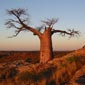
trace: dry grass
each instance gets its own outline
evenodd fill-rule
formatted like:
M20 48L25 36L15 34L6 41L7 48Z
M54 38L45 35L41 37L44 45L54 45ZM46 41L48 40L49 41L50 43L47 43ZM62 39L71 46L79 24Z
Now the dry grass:
M75 76L75 73L85 65L85 49L81 49L76 51L75 51L68 54L62 57L56 58L55 58L47 63L45 64L34 64L26 65L26 66L24 65L16 67L17 71L18 69L18 74L17 72L16 76L13 76L14 81L10 80L9 81L14 84L15 83L17 84L15 85L20 85L18 84L25 85L63 85L69 82L73 77L74 74ZM6 84L1 84L0 82L0 85L4 85ZM29 61L29 57L28 59L27 63ZM12 85L11 83L10 85Z
M0 54L0 63L7 62L12 62L18 60L26 60L28 62L32 61L30 62L33 63L38 63L39 61L39 51L1 51ZM55 57L59 57L63 56L71 52L72 51L55 51L54 54ZM56 55L57 55L58 56L56 56Z

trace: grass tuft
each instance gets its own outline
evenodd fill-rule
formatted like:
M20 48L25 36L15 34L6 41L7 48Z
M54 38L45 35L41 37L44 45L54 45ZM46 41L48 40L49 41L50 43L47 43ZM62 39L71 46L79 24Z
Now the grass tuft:
M67 58L65 59L70 63L80 61L80 58L76 56L73 55Z

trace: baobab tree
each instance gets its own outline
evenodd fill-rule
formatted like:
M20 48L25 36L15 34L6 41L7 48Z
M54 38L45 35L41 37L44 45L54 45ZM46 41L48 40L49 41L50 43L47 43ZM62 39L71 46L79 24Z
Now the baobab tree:
M7 25L8 28L14 28L16 29L15 33L16 34L11 37L15 37L22 31L27 31L27 30L33 33L33 35L39 36L38 37L40 41L40 63L45 63L52 59L53 59L53 55L52 40L52 35L55 33L59 33L64 36L67 35L69 35L71 37L79 34L79 32L72 29L72 30L70 29L66 31L62 30L57 30L53 28L53 26L56 22L57 24L58 19L52 18L53 19L48 19L45 21L41 21L45 24L42 26L37 28L36 26L36 28L32 27L27 23L29 23L29 19L28 16L29 18L28 14L27 14L25 9L18 8L20 9L15 9L7 10L7 12L9 15L13 15L12 19L8 19L6 23L4 24ZM44 29L43 30L43 31L40 30Z

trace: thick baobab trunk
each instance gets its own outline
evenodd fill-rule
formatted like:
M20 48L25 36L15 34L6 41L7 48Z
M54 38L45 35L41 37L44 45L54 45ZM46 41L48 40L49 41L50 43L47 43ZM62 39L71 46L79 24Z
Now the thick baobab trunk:
M42 36L40 40L40 63L45 63L53 58L53 51L52 46L51 33L51 29L49 29L45 30L45 31L42 35Z

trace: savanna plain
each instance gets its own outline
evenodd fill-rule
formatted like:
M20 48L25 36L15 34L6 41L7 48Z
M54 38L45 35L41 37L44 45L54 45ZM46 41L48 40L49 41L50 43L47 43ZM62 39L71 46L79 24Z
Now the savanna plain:
M44 64L40 63L39 62L39 51L0 51L0 85L85 85L85 48L80 48L80 49L72 51L54 51L54 59L51 60Z

